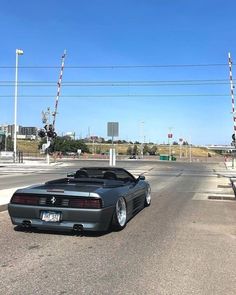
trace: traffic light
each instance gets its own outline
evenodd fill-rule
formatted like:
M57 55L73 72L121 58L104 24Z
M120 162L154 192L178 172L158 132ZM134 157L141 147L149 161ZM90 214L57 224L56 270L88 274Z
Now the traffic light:
M48 131L47 132L47 136L50 138L55 138L57 136L56 132L52 131L54 130L50 130Z
M45 124L44 129L40 129L38 132L38 136L42 138L46 137L46 136L50 138L55 138L57 135L57 133L55 132L52 124L48 124L50 125L46 125Z
M46 133L44 129L40 129L38 132L38 136L42 138L44 138L46 135Z

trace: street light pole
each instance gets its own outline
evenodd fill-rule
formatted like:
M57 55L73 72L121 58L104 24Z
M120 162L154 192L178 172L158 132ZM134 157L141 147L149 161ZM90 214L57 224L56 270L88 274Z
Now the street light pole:
M141 144L140 150L141 158L143 158L143 156L144 152L143 154L144 146L144 122L142 121L140 125L140 130Z
M190 164L192 161L192 150L191 143L191 139L190 137L189 150L189 158Z
M17 136L17 105L18 87L18 57L19 55L23 55L23 50L19 49L16 49L16 59L15 76L15 91L14 108L14 162L18 161L17 160L16 148Z

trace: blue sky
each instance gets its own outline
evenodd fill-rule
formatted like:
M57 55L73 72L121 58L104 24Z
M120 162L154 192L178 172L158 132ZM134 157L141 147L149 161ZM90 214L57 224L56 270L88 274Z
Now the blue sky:
M137 81L167 81L194 80L196 84L196 80L221 80L221 84L206 85L176 85L172 82L167 85L147 86L84 86L76 87L62 86L56 125L57 133L72 131L79 137L87 136L89 127L91 135L106 136L107 121L118 121L120 125L120 138L128 140L140 140L140 126L143 121L145 139L158 143L167 142L167 135L171 126L175 141L181 137L196 144L230 144L233 129L232 110L229 85L227 80L229 75L228 66L200 67L112 68L68 68L74 66L141 65L170 65L227 64L227 53L231 52L232 57L236 60L236 39L234 38L236 5L235 1L219 0L133 0L53 1L20 1L2 0L0 12L1 55L0 62L0 124L6 123L13 124L14 87L5 86L4 81L14 81L14 68L6 68L15 65L15 48L22 48L25 54L20 57L19 65L27 68L19 68L19 82L26 81L36 82L36 86L32 87L19 86L18 115L18 125L42 127L41 112L49 107L54 108L57 85L40 87L37 82L57 82L59 74L59 68L36 68L44 66L60 66L63 50L67 49L63 82L100 81ZM87 97L90 95L106 95L109 97ZM223 96L196 96L200 94L210 95L215 94ZM20 97L23 95L31 95L32 97ZM114 95L123 95L120 98ZM156 97L144 95L157 95Z

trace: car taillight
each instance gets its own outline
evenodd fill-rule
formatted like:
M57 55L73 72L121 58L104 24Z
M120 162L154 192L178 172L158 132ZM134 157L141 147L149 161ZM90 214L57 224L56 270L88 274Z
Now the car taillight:
M12 200L11 198L11 203L16 204L33 205L38 205L39 199L39 197L35 196L19 195L13 195Z
M70 200L70 207L74 208L78 208L93 209L100 209L102 207L101 204L101 200L99 199L73 199L75 200Z

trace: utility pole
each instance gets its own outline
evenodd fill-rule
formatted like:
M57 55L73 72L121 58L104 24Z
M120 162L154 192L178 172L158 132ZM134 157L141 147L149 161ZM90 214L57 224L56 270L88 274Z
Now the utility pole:
M189 158L190 164L192 161L192 152L191 143L191 139L190 137L189 148Z
M169 161L173 160L170 158L172 158L171 155L171 149L172 149L171 145L173 136L172 131L172 127L169 127L168 141L169 147Z
M16 144L17 140L17 107L18 89L18 59L19 55L23 55L23 50L19 49L16 49L16 59L15 76L15 91L14 108L14 159L13 159L16 164L17 160L17 148Z
M48 145L47 150L46 160L48 165L50 164L50 159L49 150L48 150L51 143L50 143L48 135L49 130L50 118L50 107L48 107L47 112L47 138L46 136L47 142L47 147Z
M5 129L5 151L7 151L7 131Z
M235 108L234 89L235 87L233 83L232 66L232 61L230 51L228 54L229 71L230 87L231 92L232 106L233 122L233 128L234 132L233 135L235 139L236 137L236 119ZM232 168L234 168L234 155L232 158ZM234 140L234 144L235 146L235 142Z
M141 158L143 158L143 154L144 144L144 122L142 121L140 125L140 134L141 142L141 146L140 150Z
M179 138L179 142L180 154L180 160L182 157L182 148L183 142L183 138Z

